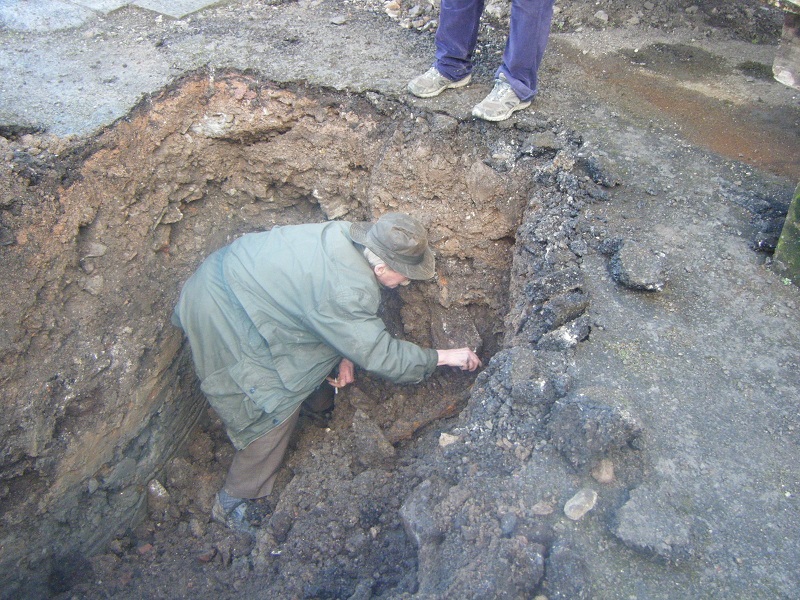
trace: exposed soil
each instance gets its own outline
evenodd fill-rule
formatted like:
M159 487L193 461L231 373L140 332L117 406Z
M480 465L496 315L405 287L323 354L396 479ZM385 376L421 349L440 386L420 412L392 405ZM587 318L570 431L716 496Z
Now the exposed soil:
M790 533L799 518L798 290L769 272L769 256L800 172L800 99L770 79L769 66L780 31L781 13L754 1L559 2L535 108L497 126L470 120L468 109L486 93L504 38L502 19L485 19L475 85L425 102L388 90L353 93L236 71L201 70L177 81L99 135L66 137L5 126L0 225L3 279L20 283L4 292L1 356L4 396L17 399L3 416L3 565L20 569L1 595L64 598L452 598L792 598L799 586L800 542ZM339 394L331 423L301 422L273 495L250 505L251 532L235 532L209 521L210 506L233 452L215 415L203 407L179 333L167 323L180 284L205 256L237 235L281 223L368 218L389 210L404 210L424 218L438 256L438 281L386 294L382 315L395 334L431 346L476 346L487 365L478 377L443 371L421 386L392 386L360 372L357 384ZM234 34L232 14L273 10L321 24L345 12L360 45L389 20L383 3L247 3L209 10L223 33ZM425 65L432 50L434 8L401 4L391 13ZM597 502L577 520L564 515L565 504L580 491ZM291 31L273 33L264 44L293 47ZM178 27L158 38L179 45ZM138 15L124 13L119 25L139 24ZM341 30L320 27L321 35L341 38ZM31 559L27 543L47 558Z

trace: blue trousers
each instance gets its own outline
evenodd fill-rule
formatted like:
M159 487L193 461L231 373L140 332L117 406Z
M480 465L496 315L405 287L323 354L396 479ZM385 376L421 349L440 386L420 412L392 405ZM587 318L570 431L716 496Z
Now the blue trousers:
M509 34L501 65L496 72L496 77L503 73L520 100L528 101L537 93L538 71L548 40L553 13L554 0L512 0ZM436 34L436 61L434 65L441 74L454 81L463 78L472 72L472 59L477 41L480 17L484 9L484 0L441 0L440 19Z

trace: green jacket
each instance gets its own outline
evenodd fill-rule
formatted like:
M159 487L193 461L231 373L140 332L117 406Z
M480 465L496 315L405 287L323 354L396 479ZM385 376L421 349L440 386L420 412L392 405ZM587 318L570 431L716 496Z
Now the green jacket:
M344 356L360 367L397 383L419 382L435 371L438 353L392 337L377 314L380 300L380 287L369 264L349 237L350 222L329 223L276 227L267 232L248 234L210 256L184 286L172 322L185 329L202 390L225 424L234 446L241 449L288 418L311 392L319 386Z

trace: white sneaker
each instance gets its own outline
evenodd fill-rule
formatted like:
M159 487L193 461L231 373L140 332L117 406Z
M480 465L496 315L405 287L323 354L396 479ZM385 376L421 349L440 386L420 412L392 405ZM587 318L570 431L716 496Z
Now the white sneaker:
M473 109L472 114L474 117L493 122L506 120L516 111L526 108L531 105L531 101L521 101L511 87L504 75L502 73L495 83L493 90L478 104Z
M465 86L471 82L471 73L461 80L453 81L442 75L435 67L431 67L427 72L412 79L408 84L408 91L412 94L420 98L428 98L436 96L447 89L459 88Z

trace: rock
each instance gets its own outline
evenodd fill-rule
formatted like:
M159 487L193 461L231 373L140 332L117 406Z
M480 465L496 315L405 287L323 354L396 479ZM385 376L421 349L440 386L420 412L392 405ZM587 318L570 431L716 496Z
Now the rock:
M577 521L584 517L586 513L593 509L598 497L597 492L590 488L584 488L567 501L564 507L564 513L569 519Z
M617 173L615 164L611 160L604 156L592 155L581 162L587 173L595 183L604 187L611 188L622 184L622 179Z
M534 327L531 341L537 341L542 335L563 325L569 321L578 317L585 312L589 304L589 295L581 290L578 290L557 296L546 302L539 312L538 327ZM541 329L541 334L537 335L535 334Z
M546 516L552 514L555 510L552 504L548 502L539 502L532 506L530 510L532 514L542 516Z
M430 117L431 130L440 133L455 133L458 128L458 120L448 115L436 113Z
M631 492L630 499L617 511L616 526L612 532L626 545L646 555L661 561L680 563L692 557L695 553L691 539L691 524L685 521L686 515L685 507L672 505L681 502L674 490L665 483L639 487Z
M535 133L531 135L526 139L521 148L521 154L537 157L544 157L542 156L554 157L558 151L562 150L564 146L563 142L557 138L555 134L551 131L544 131L546 132Z
M383 464L394 457L396 453L392 445L387 439L378 425L373 422L365 412L357 410L354 416L352 427L354 434L354 441L357 453L356 457L359 462L366 466L378 466Z
M164 224L170 224L178 222L183 219L183 214L179 208L177 204L170 203L167 207L160 218L159 223Z
M666 275L662 259L651 250L636 242L625 242L620 250L610 260L609 267L613 279L626 287L636 290L659 292L663 290L666 284Z
M434 348L457 348L468 347L478 352L482 345L482 339L478 331L473 318L465 307L452 306L447 310L437 310L432 314L431 331L433 339L432 343Z
M549 375L539 362L539 357L536 352L525 347L521 346L508 350L507 355L508 359L507 380L502 383L511 387L511 395L514 400L526 404L551 403L556 399L549 380Z
M459 441L460 441L460 437L448 433L442 432L439 437L439 447L446 447L451 445Z
M544 574L544 560L545 548L541 545L528 543L524 537L520 536L511 539L492 538L491 542L480 550L472 561L456 570L451 584L444 593L435 597L458 598L529 598L537 588ZM434 597L426 588L420 588L420 597Z
M335 16L334 16L330 19L330 23L336 25L342 25L347 23L347 19L345 16L341 15L337 15Z
M269 524L275 539L279 542L284 542L293 524L293 519L290 513L286 511L275 511L269 520Z
M401 3L396 0L392 0L389 2L387 2L384 6L385 13L392 19L397 19L401 16L402 8Z
M446 491L446 484L438 479L427 479L417 486L402 505L399 512L406 534L418 548L430 543L437 543L443 538L443 532L435 517L435 508Z
M214 559L217 554L216 548L212 547L207 547L202 550L196 555L198 561L202 563L209 563Z
M603 23L606 24L609 22L609 18L608 14L604 11L602 10L598 10L594 15L594 19Z
M513 513L510 512L503 515L500 519L500 524L501 534L505 537L510 537L516 533L519 523L517 516Z
M162 518L169 507L170 501L170 495L161 483L157 479L153 479L148 483L147 494L147 505L150 513L155 519Z
M614 483L615 478L613 461L606 459L602 459L598 464L591 472L592 477L599 483L606 484Z
M611 451L625 448L641 435L642 427L638 420L625 409L619 406L601 403L597 396L606 395L605 402L619 402L602 390L593 389L564 401L557 401L550 414L550 418L547 428L551 443L560 451L575 468L580 469L606 455Z
M798 185L786 216L778 242L775 250L773 267L778 274L792 281L795 285L800 286L800 185Z
M103 291L105 283L104 277L101 275L95 275L86 278L82 284L82 288L87 292L93 296L99 296Z
M542 337L537 343L537 348L545 350L558 351L563 351L574 347L580 342L588 338L590 331L590 320L587 316L583 316L564 325L553 331L546 333Z
M570 267L551 273L527 283L526 283L524 291L526 298L533 303L540 303L545 301L554 296L579 289L584 284L584 279L582 274L577 266L570 266Z
M103 244L95 242L90 242L85 248L83 254L83 258L91 258L100 257L104 256L107 252L107 247Z
M344 393L338 397L341 398L343 394L351 406L355 409L359 409L368 413L376 404L375 400L359 389L352 386L344 389Z

